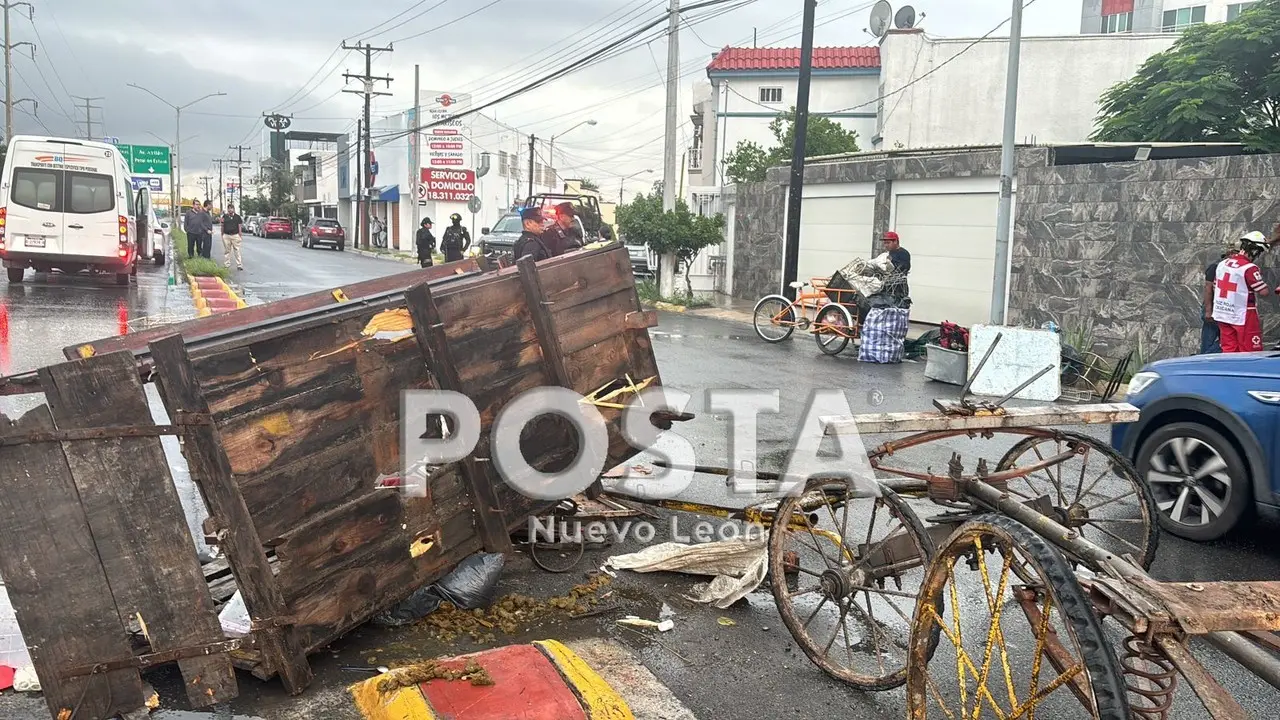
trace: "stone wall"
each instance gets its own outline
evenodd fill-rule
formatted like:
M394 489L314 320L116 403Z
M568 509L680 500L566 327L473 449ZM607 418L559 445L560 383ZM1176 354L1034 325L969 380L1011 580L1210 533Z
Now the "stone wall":
M1219 259L1221 243L1254 229L1269 235L1280 217L1280 154L1034 167L1019 170L1012 262L1009 324L1036 326L1052 319L1067 333L1083 332L1092 336L1098 353L1115 359L1135 349L1149 360L1198 352L1204 271L1209 262ZM1275 300L1263 298L1259 303L1268 341L1276 342L1280 319ZM1264 256L1259 266L1280 266L1273 256ZM1280 273L1267 271L1268 282L1274 289Z
M876 238L888 229L893 181L974 177L999 177L1001 151L982 149L970 151L950 151L896 156L891 153L878 153L850 159L812 162L805 169L805 186L839 183L876 183L873 233L866 238L867 254L876 252ZM755 300L766 294L779 292L781 285L788 168L772 168L764 182L738 184L734 243L733 294L741 299ZM1027 147L1017 149L1018 168L1044 167L1050 162L1051 149Z

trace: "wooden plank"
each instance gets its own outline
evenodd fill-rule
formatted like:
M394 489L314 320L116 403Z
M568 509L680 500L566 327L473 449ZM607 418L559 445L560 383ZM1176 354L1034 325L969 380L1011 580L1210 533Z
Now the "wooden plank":
M276 470L363 435L380 419L395 421L399 411L399 392L404 389L432 387L432 383L420 359L409 357L385 367L374 366L359 375L340 378L335 384L314 388L243 415L239 415L219 424L223 444L231 460L233 474L249 476Z
M61 671L74 665L132 657L130 642L120 619L67 463L60 446L27 444L8 447L0 454L0 475L6 479L4 492L0 494L0 527L4 528L4 541L0 543L0 570L52 717L79 706L78 718L106 718L143 707L144 701L141 678L136 669L118 670L98 676L62 680ZM0 413L0 437L55 429L48 407L40 405L13 423Z
M554 313L557 327L564 328L559 338L565 355L573 354L596 345L616 335L636 332L626 326L626 317L637 310L638 306L633 289L627 288L588 304L578 306Z
M191 341L264 320L336 305L332 288L316 292L175 324L148 329L129 334L66 347L63 351L68 360L80 357L80 348L89 347L98 355L125 349L137 353L145 350L151 342L177 333ZM462 273L480 271L473 258L461 262L446 264L368 280L340 287L350 301L405 288L419 283L450 278Z
M630 265L629 256L624 246L620 245L613 249L603 250L598 253L584 253L580 255L565 256L565 262L540 264L541 281L547 301L551 302L554 309L561 310L593 302L630 287L634 289L634 275Z
M1007 407L1003 415L987 416L946 416L937 411L859 414L852 416L825 416L819 418L826 435L854 434L877 434L907 432L926 432L952 430L1009 428L1126 423L1138 421L1140 413L1136 407L1126 403L1019 407Z
M496 378L502 378L517 374L522 370L541 367L543 357L531 321L525 320L526 325L522 328L513 326L504 333L487 336L479 343L472 342L467 347L453 348L451 343L451 355L458 364L459 383L466 392L488 386Z
M225 639L192 544L182 508L158 437L109 439L65 442L61 444L122 622L138 619L153 651L159 653L221 642ZM151 412L131 354L119 352L43 368L38 372L56 425L61 429L151 425ZM226 702L239 696L233 667L226 653L179 660L188 699L197 708Z
M219 546L226 554L251 617L257 620L284 618L288 610L270 567L250 513L236 484L217 429L212 426L194 426L185 438L184 453L211 517L221 536ZM181 336L173 335L150 344L150 349L159 378L161 395L171 417L184 413L208 413L208 406L202 396ZM280 626L256 631L255 636L265 664L280 675L285 689L293 695L302 692L312 680L312 673L296 632L292 627Z
M454 363L439 312L428 285L424 283L416 286L406 292L406 299L413 321L415 334L421 349L441 389L462 391L457 368ZM473 455L468 455L461 463L463 474L471 488L482 541L486 549L492 552L510 552L513 548L509 535L505 532L503 510L497 499L493 485L480 471Z
M326 584L331 576L345 569L362 565L377 543L394 538L400 545L404 561L410 561L410 538L406 532L405 513L399 489L384 488L358 498L349 503L316 517L286 534L276 549L281 565L278 580L287 599L299 591L317 584ZM341 602L342 598L335 597L334 602Z

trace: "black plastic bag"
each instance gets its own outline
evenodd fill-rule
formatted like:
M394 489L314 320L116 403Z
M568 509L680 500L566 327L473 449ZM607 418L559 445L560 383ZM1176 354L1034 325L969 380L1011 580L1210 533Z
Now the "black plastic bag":
M505 563L504 555L497 553L478 553L465 559L446 576L437 582L420 588L409 597L395 606L372 618L375 624L388 627L403 626L419 620L438 609L442 602L447 601L460 609L469 610L488 607L494 601L497 584Z

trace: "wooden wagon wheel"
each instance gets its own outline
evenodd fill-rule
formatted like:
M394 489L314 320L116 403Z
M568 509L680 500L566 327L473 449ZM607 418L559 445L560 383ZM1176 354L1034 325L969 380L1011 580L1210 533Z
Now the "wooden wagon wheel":
M1130 712L1120 665L1102 631L1100 622L1067 562L1057 550L1026 527L1001 515L982 515L964 524L940 547L927 572L914 618L907 683L908 715L913 720L929 718L1092 718L1100 720L1128 720ZM1025 580L1019 584L1012 569L1018 565Z
M1119 556L1129 555L1146 570L1155 558L1158 542L1158 522L1153 495L1130 462L1105 443L1083 434L1066 431L1055 431L1048 435L1029 435L1014 445L997 464L997 473L1022 465L1031 465L1072 449L1079 452L1074 458L1023 477L1010 479L1008 485L1009 492L1026 501L1041 499L1041 503L1051 507L1054 521L1078 532L1093 543Z
M772 589L781 617L803 652L827 674L864 690L885 690L905 683L907 654L914 602L935 546L914 511L897 495L885 487L879 497L866 497L845 480L810 481L803 496L788 496L780 504L770 532L769 560Z

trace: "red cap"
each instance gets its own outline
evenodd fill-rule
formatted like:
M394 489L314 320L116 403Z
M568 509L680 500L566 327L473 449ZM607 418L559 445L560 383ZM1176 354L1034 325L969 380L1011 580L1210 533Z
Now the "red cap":
M887 240L899 240L899 237L897 233L893 231L888 231L883 235L882 239Z

